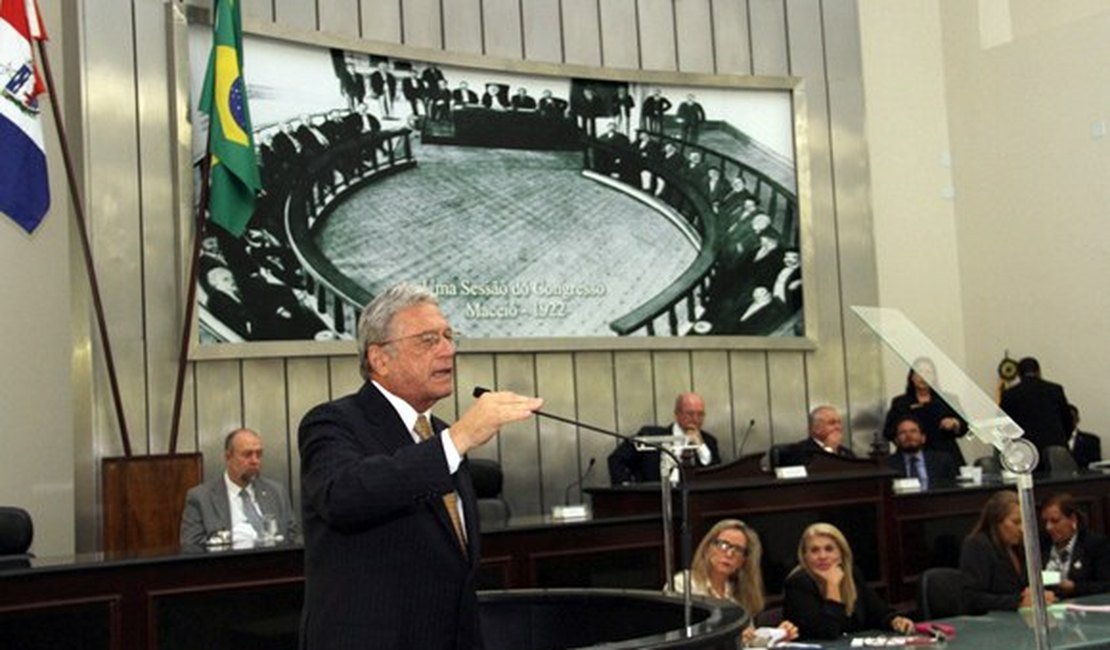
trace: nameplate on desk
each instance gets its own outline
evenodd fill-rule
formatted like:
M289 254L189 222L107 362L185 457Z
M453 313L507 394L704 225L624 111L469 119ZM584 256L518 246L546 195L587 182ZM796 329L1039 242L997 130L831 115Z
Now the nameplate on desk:
M591 516L588 507L584 504L576 505L554 506L552 514L553 519L560 520L574 520L587 519Z
M808 474L805 465L794 465L790 466L775 467L775 476L779 479L793 479L806 478Z
M920 480L917 478L898 478L893 480L893 488L895 492L903 493L904 492L918 492L922 490L922 486Z

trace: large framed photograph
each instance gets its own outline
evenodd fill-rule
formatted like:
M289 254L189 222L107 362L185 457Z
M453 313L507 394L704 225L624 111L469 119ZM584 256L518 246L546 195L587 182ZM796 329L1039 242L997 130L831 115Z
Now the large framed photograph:
M246 233L238 239L210 224L201 235L194 358L349 352L361 308L381 290L400 281L420 283L435 292L465 351L756 347L802 348L814 345L804 272L811 258L804 94L800 79L659 73L528 63L370 43L268 33L262 25L246 25L243 73L264 191ZM205 151L206 117L196 110L212 37L206 14L196 10L181 27L187 100L194 176Z

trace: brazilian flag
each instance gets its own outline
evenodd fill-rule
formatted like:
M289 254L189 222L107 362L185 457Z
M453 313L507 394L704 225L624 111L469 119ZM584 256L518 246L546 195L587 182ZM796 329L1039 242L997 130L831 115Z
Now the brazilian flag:
M242 33L239 0L214 0L214 36L199 108L209 116L209 151L211 156L209 208L210 219L237 237L241 235L254 212L257 194L261 186L258 164L253 144L252 131L245 86L243 79Z

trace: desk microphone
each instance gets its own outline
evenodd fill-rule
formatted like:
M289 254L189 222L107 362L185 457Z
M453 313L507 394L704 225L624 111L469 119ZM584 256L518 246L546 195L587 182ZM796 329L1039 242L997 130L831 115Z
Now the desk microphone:
M591 457L588 462L587 468L577 479L577 480L568 485L565 490L564 505L570 505L570 496L571 492L574 487L582 485L591 472L595 465L596 461L596 457Z
M747 440L755 426L756 422L753 417L749 422L748 426L743 434L736 456L738 458L742 456L742 452Z
M682 570L685 574L683 593L684 607L684 621L687 634L692 634L692 617L691 580L688 573L691 562L691 546L688 510L688 490L687 471L677 455L665 445L647 441L590 425L579 421L548 413L536 409L533 414L575 426L580 428L624 441L630 442L655 449L669 457L674 463L678 470L681 499L680 526L681 530ZM475 386L471 394L477 398L490 391L487 387ZM671 526L670 521L664 525ZM661 482L665 481L661 476Z

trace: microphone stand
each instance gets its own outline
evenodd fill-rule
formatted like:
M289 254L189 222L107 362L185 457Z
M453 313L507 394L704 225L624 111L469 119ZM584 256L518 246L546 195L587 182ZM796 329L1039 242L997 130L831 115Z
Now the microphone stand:
M678 470L680 479L679 484L681 497L680 528L683 573L684 577L683 599L685 636L692 637L692 607L691 584L689 572L691 549L688 510L688 487L686 470L677 455L663 445L645 441L636 440L634 436L628 436L557 415L536 410L534 414L578 427L623 441L631 442L653 448L666 455L673 461ZM661 476L662 491L661 504L663 510L665 566L670 566L674 552L670 549L671 511L670 479ZM476 399L491 389L476 386L472 393ZM673 591L673 571L668 570L667 580Z

